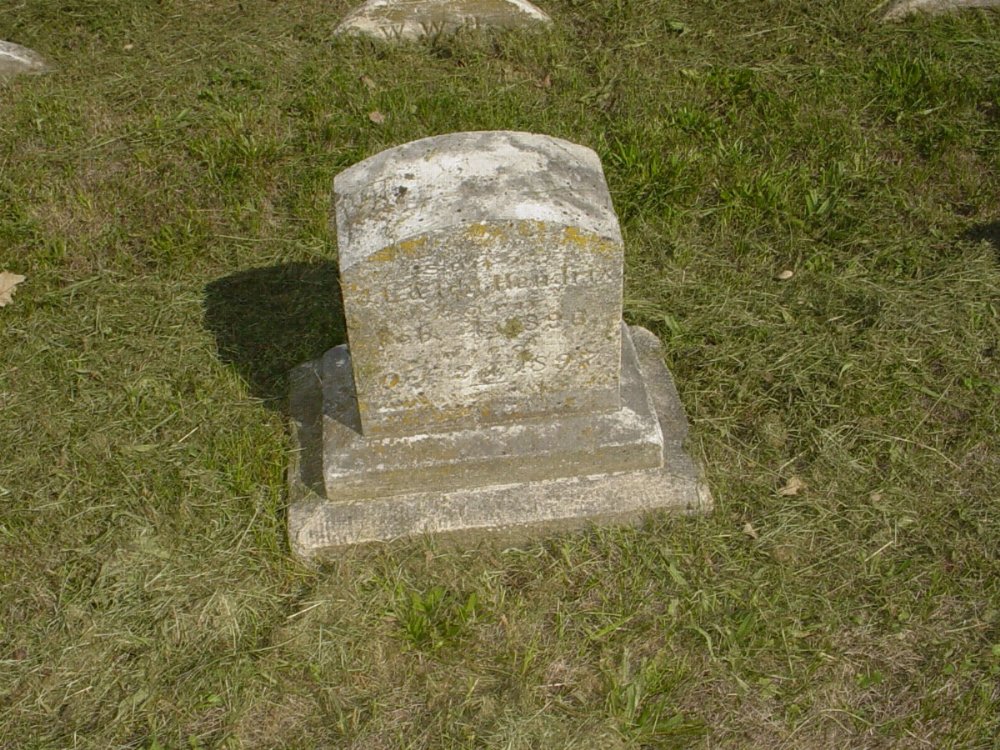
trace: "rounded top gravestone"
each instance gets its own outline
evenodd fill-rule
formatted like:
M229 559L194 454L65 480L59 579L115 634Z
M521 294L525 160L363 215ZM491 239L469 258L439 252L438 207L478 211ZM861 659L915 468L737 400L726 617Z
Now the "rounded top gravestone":
M602 518L628 518L656 508L708 510L712 501L682 445L688 426L655 335L621 322L623 240L597 154L587 148L545 135L499 131L454 133L420 140L382 152L342 172L334 181L336 223L348 341L291 372L289 407L294 448L289 459L289 535L292 548L305 556L344 545L428 533L468 534L578 525Z
M334 183L340 267L350 349L363 433L373 435L460 428L562 413L607 411L618 408L621 348L622 238L598 157L592 150L549 136L502 131L453 134L428 138L385 151L339 174Z

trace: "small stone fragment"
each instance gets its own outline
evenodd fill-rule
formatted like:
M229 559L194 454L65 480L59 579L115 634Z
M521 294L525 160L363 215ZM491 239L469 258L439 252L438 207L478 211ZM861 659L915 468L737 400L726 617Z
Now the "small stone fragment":
M40 73L47 71L49 67L45 60L35 51L17 44L0 40L0 76Z
M995 8L1000 7L1000 0L896 0L886 11L883 16L884 21L896 21L901 20L911 15L922 12L933 14L957 11L964 8Z

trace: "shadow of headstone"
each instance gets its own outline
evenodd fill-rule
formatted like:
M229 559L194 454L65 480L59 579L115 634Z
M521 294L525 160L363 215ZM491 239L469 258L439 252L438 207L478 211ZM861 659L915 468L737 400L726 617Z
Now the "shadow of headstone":
M974 242L987 242L991 244L997 257L1000 261L1000 221L986 223L975 225L963 234L963 239Z
M205 326L214 334L220 358L235 367L251 388L252 393L263 400L268 408L287 413L288 373L297 365L320 356L327 350L346 341L346 330L337 267L333 262L317 263L290 263L242 271L213 281L205 287Z

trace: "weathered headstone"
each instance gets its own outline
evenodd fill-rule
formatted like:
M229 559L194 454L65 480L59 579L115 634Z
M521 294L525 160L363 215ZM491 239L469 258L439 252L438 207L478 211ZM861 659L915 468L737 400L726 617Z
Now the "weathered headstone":
M883 20L896 21L917 13L941 13L955 11L964 8L981 8L1000 7L1000 0L897 0L888 7L883 16Z
M369 0L348 15L337 27L336 33L362 34L391 41L412 40L452 33L466 29L508 29L550 23L549 16L527 0Z
M341 279L349 344L293 371L291 402L293 433L299 447L289 472L292 503L288 520L292 548L305 556L326 548L428 532L467 532L545 524L569 526L600 517L634 516L658 507L692 511L708 509L711 500L682 446L687 424L655 336L621 322L623 242L598 157L589 149L547 136L508 132L473 132L428 138L385 151L339 174L334 185Z
M17 44L0 40L0 76L5 76L23 73L40 73L48 70L48 64L39 54L30 49Z

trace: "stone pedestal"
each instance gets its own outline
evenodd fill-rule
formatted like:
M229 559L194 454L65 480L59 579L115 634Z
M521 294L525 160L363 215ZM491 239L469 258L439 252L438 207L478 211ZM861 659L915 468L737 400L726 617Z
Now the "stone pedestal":
M289 472L291 545L302 556L333 547L429 532L466 533L576 525L593 519L634 516L654 508L707 511L712 501L681 446L688 426L656 340L649 332L621 324L622 240L598 158L591 150L547 136L505 132L454 134L421 140L379 154L342 173L335 182L340 267L349 343L292 372L291 414L296 450Z

